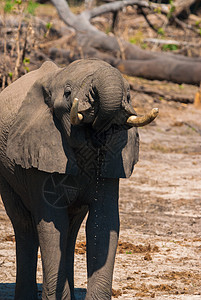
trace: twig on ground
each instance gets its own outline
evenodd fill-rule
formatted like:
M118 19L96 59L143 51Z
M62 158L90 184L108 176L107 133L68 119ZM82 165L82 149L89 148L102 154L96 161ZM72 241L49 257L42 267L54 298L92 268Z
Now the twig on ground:
M186 122L184 122L182 123L186 125L186 126L190 128L196 132L200 135L201 135L201 129L195 128L195 126L193 126L190 124Z

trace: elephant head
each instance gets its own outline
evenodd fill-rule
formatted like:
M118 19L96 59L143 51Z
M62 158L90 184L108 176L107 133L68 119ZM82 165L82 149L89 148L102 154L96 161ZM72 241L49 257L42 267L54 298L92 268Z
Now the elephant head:
M101 176L116 178L129 177L138 158L138 149L139 145L138 134L136 127L145 125L150 122L156 117L158 110L154 108L148 115L138 118L130 103L129 85L117 69L102 61L94 59L78 60L62 70L50 62L44 63L52 65L51 71L47 72L42 78L38 69L38 78L29 90L10 130L7 147L7 155L18 164L25 168L35 167L42 171L72 174L79 172L82 163L82 168L89 171L96 165L97 151L102 155ZM92 165L89 167L89 160Z

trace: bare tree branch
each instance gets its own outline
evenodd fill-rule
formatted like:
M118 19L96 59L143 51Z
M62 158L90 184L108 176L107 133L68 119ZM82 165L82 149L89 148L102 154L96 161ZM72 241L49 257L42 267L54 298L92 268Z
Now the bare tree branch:
M166 14L170 11L167 5L159 5L151 3L145 0L131 0L117 1L110 3L104 4L100 6L93 8L90 10L86 10L82 12L82 13L78 15L74 15L70 10L68 3L64 0L51 0L52 4L55 6L60 17L65 23L67 25L72 27L77 30L84 31L93 31L97 29L92 25L91 26L90 20L95 17L102 15L109 12L114 12L118 11L127 6L132 6L136 5L140 7L156 9L156 8L160 8L160 10ZM80 27L80 23L82 23L81 25Z
M149 20L146 13L145 12L141 6L140 8L140 12L143 16L150 28L156 32L158 32L158 28L157 30L154 26Z
M162 12L167 14L169 11L169 9L167 5L161 5L155 4L145 0L126 0L122 1L117 1L110 3L105 4L94 8L90 11L90 18L93 18L100 15L110 12L114 12L120 10L125 7L128 6L132 6L137 5L138 7L154 9L160 8L160 9Z
M201 49L201 43L193 43L181 41L172 40L168 40L155 38L146 38L145 37L144 42L147 42L155 44L169 45L186 46L198 48L200 47Z
M99 30L89 22L91 19L107 12L114 12L119 10L126 6L132 5L136 5L143 8L158 9L163 13L167 15L171 6L165 5L159 5L151 3L145 0L131 0L117 1L99 6L92 9L83 11L80 15L75 15L71 12L66 0L51 0L55 6L61 18L65 23L67 25L74 28L77 33L76 39L79 50L75 57L80 58L80 52L82 57L88 57L93 55L99 58L104 57L104 59L116 67L122 72L134 76L139 76L151 79L168 80L180 83L188 83L199 84L201 76L201 58L191 58L180 55L173 55L175 54L153 52L142 49L125 41L121 41L121 46L116 36L110 36ZM110 55L104 55L100 52L107 51ZM70 54L63 51L68 57ZM58 53L60 51L54 51L54 53ZM119 59L120 56L124 59Z
M73 28L77 31L86 32L84 31L91 32L98 32L98 30L88 21L90 20L89 13L91 11L87 10L83 12L85 13L82 13L76 16L76 15L71 12L68 4L67 1L63 0L51 0L52 4L55 6L60 17L64 22L67 25Z

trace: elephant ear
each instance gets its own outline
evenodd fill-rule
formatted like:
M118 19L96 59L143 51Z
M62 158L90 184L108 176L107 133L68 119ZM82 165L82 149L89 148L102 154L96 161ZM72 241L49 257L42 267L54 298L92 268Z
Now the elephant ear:
M106 153L104 162L102 166L102 171L101 173L103 177L110 178L126 178L130 177L133 171L134 167L138 160L139 150L139 136L138 132L136 128L131 128L127 130L123 128L120 132L118 129L115 133L115 129L112 129L111 137L106 144L104 148Z
M10 129L7 144L7 156L17 164L27 169L33 167L43 171L53 173L53 172L75 174L77 173L77 167L73 153L63 137L59 122L54 117L44 99L44 91L40 82L36 81L30 89L27 94L17 115L15 120Z

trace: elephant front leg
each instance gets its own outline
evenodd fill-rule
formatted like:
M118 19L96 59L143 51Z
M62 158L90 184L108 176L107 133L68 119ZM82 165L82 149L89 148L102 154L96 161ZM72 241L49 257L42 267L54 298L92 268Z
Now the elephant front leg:
M89 207L89 214L87 222L87 256L88 278L88 288L85 300L107 300L111 299L112 289L112 281L115 257L118 240L119 230L118 194L118 179L100 179L98 188L96 191L95 196Z

